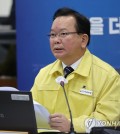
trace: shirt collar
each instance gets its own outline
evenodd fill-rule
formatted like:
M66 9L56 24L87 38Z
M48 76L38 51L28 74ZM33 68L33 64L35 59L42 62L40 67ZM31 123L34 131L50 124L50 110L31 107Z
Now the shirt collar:
M71 65L70 65L75 71L76 69L80 63L82 58L81 56L81 58ZM62 62L63 70L67 65Z

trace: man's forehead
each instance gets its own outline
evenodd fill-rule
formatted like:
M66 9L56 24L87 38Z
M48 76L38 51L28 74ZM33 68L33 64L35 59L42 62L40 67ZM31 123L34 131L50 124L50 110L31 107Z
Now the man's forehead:
M60 16L62 17L57 17L53 22L51 29L51 30L55 29L59 29L58 28L62 30L67 30L65 29L74 27L75 23L75 20L73 16Z

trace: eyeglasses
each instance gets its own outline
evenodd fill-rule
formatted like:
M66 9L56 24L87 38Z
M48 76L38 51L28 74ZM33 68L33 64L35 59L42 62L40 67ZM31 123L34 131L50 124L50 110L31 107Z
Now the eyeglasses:
M76 34L77 33L78 35L78 32L62 32L58 33L57 34L55 33L51 33L47 35L51 38L54 38L58 36L62 38L64 38L69 35L72 34Z

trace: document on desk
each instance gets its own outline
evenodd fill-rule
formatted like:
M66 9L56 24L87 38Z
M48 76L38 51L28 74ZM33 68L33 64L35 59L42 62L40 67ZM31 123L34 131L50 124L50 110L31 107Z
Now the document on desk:
M46 108L37 102L35 101L33 101L35 112L36 120L37 124L37 128L47 129L51 129L49 123L49 116L50 114Z

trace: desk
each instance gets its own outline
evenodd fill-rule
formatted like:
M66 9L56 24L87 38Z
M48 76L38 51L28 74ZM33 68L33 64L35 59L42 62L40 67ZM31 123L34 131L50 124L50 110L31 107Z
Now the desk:
M91 132L89 134L120 134L120 126L116 127L93 127ZM67 133L57 132L42 132L42 134L65 134ZM89 133L75 133L78 134L87 134ZM41 134L40 132L39 134ZM69 134L69 133L68 132L68 134Z
M37 134L69 134L69 133L57 132L44 132L40 133ZM89 134L87 133L75 133L78 134Z
M51 130L53 129L49 130L43 129L38 129L38 134L70 134L68 133L60 132L57 130ZM88 134L86 133L75 133L78 134Z

